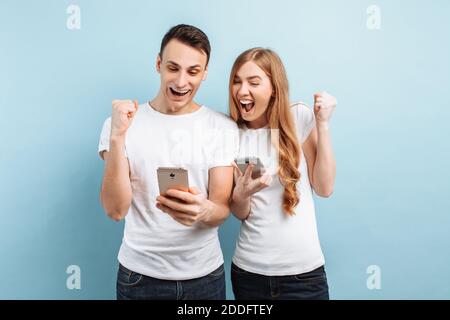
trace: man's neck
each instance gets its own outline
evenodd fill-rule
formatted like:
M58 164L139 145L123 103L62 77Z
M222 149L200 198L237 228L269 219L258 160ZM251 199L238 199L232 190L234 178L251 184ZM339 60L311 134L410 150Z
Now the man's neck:
M198 104L193 101L192 101L186 105L180 108L174 109L176 108L172 108L167 104L165 99L159 95L149 102L149 103L152 108L161 113L169 115L179 115L188 114L196 111L201 108Z

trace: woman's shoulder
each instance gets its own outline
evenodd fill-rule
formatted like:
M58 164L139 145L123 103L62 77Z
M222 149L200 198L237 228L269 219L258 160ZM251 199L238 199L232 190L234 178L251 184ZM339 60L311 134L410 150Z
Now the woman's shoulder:
M297 111L312 112L311 108L305 103L301 101L297 102L295 102L290 105L292 111Z
M300 141L302 143L305 141L315 124L315 118L313 110L305 103L301 102L291 104L291 109L296 126Z
M314 113L313 111L306 103L302 102L296 102L291 104L291 110L293 115L296 120L303 124L306 123L310 123L314 118Z

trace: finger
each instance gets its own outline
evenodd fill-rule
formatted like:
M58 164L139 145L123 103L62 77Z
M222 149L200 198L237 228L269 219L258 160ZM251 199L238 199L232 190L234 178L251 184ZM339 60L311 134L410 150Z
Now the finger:
M127 105L125 109L125 111L127 114L128 118L133 118L137 110L137 106L136 105L137 101L134 102L130 101Z
M240 169L237 165L236 162L232 161L234 162L231 163L234 168L236 173L238 177L242 176L243 174Z
M239 176L235 168L233 168L233 180L235 184L239 178Z
M189 192L185 192L178 190L174 189L170 189L166 191L166 195L179 199L186 203L195 203L196 201L196 200Z
M323 104L319 104L315 105L316 108L323 109L328 109L329 107L325 104L321 103Z
M268 174L264 175L263 175L260 180L262 184L267 185L265 186L269 186L272 180L272 176Z
M172 218L179 223L185 226L190 227L195 223L187 220L179 219L171 215Z
M165 209L169 212L166 212L175 220L178 222L187 226L191 226L192 225L196 222L196 219L195 219L190 216L173 210L169 208Z
M138 104L139 105L137 100L132 101L134 102L134 105L136 112L138 108Z
M157 201L161 203L163 205L177 211L183 212L188 214L195 215L195 213L193 213L189 205L184 203L180 203L176 201L169 199L163 196L158 196L157 199Z
M163 205L159 204L157 204L157 207L162 211L168 214L175 220L181 224L188 226L191 226L195 221L196 220L192 219L187 215L172 209Z
M257 188L256 192L257 192L265 188L269 187L272 181L272 177L270 175L266 175L260 178L260 184Z
M194 195L197 195L201 193L199 189L194 186L190 187L189 188L189 192ZM196 198L193 198L195 201L196 203Z
M247 181L251 178L252 172L254 166L253 164L249 164L246 169L246 170L244 174L244 180Z
M195 220L193 217L188 214L173 209L160 203L158 203L157 202L156 207L162 211L171 215L179 219L186 220Z

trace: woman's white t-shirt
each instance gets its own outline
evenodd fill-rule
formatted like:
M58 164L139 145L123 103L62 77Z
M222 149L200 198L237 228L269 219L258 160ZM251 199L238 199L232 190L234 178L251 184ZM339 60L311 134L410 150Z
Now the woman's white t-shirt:
M319 240L316 223L314 202L305 157L301 151L300 170L301 177L297 187L300 201L296 208L294 215L287 215L282 208L282 200L284 188L280 182L277 173L278 164L274 160L276 152L270 141L270 128L254 129L243 128L240 132L240 144L239 157L248 156L259 156L273 178L270 186L252 195L250 213L247 219L242 222L234 256L232 262L239 267L250 272L269 276L292 275L299 274L311 271L323 265L324 259ZM315 126L315 120L313 111L303 103L298 103L291 106L292 115L296 126L299 142L303 143Z

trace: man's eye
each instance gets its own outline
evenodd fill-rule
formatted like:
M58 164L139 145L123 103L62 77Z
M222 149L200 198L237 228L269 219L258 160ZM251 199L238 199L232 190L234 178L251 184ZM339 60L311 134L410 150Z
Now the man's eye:
M173 72L177 71L177 68L172 67L168 67L169 72L170 71L174 71Z
M193 76L197 75L199 72L197 71L190 71L189 74Z

